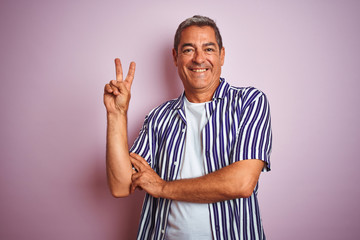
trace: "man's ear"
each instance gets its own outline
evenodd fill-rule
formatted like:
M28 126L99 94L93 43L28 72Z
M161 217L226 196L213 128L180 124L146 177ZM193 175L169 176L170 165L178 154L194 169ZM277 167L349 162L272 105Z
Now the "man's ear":
M225 49L226 48L222 47L220 55L221 65L222 66L223 66L225 58Z
M174 64L177 68L177 53L175 49L173 47L172 52Z

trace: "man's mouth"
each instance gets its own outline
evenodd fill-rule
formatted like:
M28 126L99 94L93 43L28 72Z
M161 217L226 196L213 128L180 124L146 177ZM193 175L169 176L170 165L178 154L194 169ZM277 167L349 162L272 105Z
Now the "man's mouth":
M191 69L191 71L199 73L207 71L209 69L203 68L199 69Z

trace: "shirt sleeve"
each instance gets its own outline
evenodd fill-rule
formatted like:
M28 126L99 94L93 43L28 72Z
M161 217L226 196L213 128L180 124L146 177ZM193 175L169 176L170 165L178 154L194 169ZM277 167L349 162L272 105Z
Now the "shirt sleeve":
M240 122L239 128L237 131L237 137L234 155L236 161L251 159L258 159L264 161L266 164L262 171L266 172L271 170L270 163L270 156L272 145L272 137L270 113L270 107L265 94L258 90L253 89L246 99L243 104L242 115Z
M150 148L148 130L148 116L146 116L142 127L140 131L138 136L134 142L134 143L129 151L135 153L141 156L149 163L151 163L151 159Z

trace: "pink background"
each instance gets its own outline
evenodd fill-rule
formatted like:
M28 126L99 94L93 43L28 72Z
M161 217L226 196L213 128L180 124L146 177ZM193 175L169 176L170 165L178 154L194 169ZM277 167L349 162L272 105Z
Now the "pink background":
M0 4L0 80L1 139L0 160L0 239L8 240L21 239L79 239L96 240L135 239L143 194L139 192L126 199L116 199L111 196L106 184L105 169L105 141L106 117L102 99L103 85L115 77L113 59L120 56L126 69L130 61L136 61L137 68L129 114L129 143L133 142L141 126L144 117L152 108L168 99L177 97L183 91L171 58L173 36L178 25L182 20L195 14L208 15L216 20L223 36L226 55L222 76L233 85L240 86L252 85L264 91L270 99L274 137L272 159L273 171L261 175L259 198L265 230L269 239L283 240L324 239L360 239L359 170L360 164L359 92L360 82L360 2L348 0L328 1L313 0L297 1L139 1L24 1L2 0Z

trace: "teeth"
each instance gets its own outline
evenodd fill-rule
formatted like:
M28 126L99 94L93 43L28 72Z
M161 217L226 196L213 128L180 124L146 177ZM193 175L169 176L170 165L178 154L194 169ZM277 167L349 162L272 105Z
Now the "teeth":
M205 69L192 69L192 71L197 72L205 72L207 70Z

